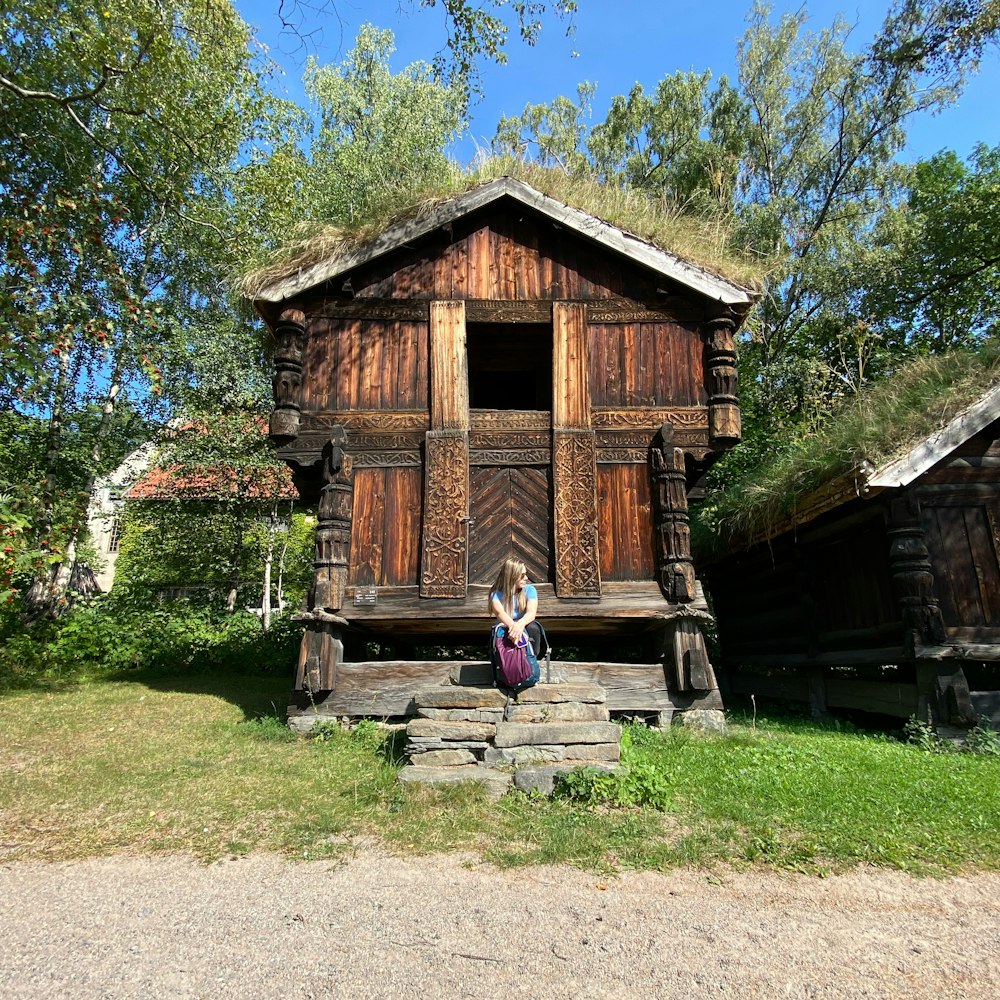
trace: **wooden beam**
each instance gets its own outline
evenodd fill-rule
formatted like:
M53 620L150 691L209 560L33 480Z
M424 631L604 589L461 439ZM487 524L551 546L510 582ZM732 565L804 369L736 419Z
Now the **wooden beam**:
M469 409L466 340L466 314L464 301L432 301L430 309L430 370L431 428L435 430L469 430Z
M590 405L586 339L586 317L584 304L562 302L553 305L553 472L556 593L560 598L597 598L601 593L598 529L596 441L590 422Z

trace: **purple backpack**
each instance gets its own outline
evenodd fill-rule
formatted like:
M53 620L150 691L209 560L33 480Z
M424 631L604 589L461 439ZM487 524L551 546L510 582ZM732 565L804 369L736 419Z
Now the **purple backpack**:
M499 687L507 688L516 692L534 685L539 680L540 668L533 649L526 635L522 635L520 642L516 645L510 640L502 627L497 627L492 631L491 658L493 664L495 681Z

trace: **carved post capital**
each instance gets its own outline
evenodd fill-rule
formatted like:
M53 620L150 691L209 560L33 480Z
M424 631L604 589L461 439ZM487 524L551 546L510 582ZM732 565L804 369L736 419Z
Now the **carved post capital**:
M726 316L708 320L703 326L705 379L709 409L709 436L712 449L717 450L729 448L741 439L741 417L737 395L737 378L734 321Z
M306 339L304 323L305 315L301 310L289 308L282 311L274 331L276 345L274 355L274 374L272 378L274 405L270 420L269 435L278 444L287 444L298 436L302 398L303 368Z

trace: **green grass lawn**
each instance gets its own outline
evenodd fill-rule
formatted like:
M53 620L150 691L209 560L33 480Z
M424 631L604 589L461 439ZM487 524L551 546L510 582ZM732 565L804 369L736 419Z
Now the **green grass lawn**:
M0 859L68 859L120 851L147 852L184 851L208 859L255 850L279 851L295 857L331 857L374 839L390 851L413 852L460 849L499 863L567 862L595 869L666 867L679 864L758 863L821 872L866 862L926 873L1000 867L1000 758L959 754L934 754L882 737L807 724L758 719L755 729L735 722L724 739L677 728L665 735L634 728L626 736L628 758L636 772L656 773L669 786L669 808L613 808L511 795L495 804L474 789L426 790L397 784L393 742L369 726L323 740L293 736L282 724L288 677L215 675L93 680L60 690L19 691L0 695Z

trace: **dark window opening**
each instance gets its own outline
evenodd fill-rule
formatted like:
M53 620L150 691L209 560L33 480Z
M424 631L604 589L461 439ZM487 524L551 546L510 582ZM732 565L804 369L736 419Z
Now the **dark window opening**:
M552 402L552 330L549 325L509 323L471 323L466 330L470 407L475 409L550 410Z

